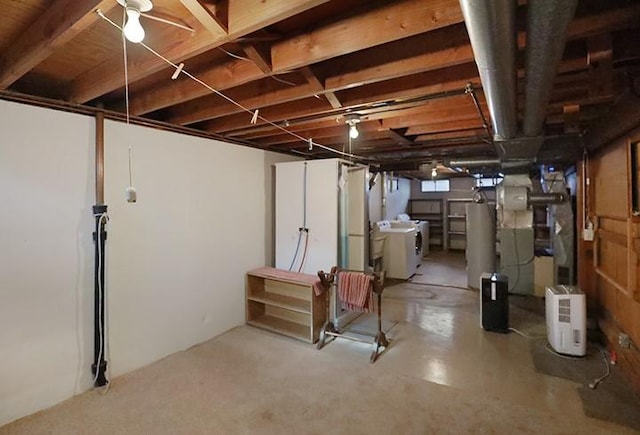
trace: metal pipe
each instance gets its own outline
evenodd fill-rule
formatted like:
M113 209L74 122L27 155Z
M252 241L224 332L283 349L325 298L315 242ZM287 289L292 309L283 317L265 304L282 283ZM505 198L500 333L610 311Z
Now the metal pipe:
M545 206L551 204L559 204L565 202L568 198L567 194L559 192L551 192L547 193L541 192L530 192L527 197L527 204L530 206Z
M576 10L577 0L529 0L527 4L528 11L527 26L527 39L525 73L525 100L523 130L525 136L534 137L542 134L547 107L551 96L552 87L558 65L562 56L566 38L566 29Z
M493 138L487 121L485 116L483 112L471 83L467 83L465 88L465 92L471 96L472 100L482 122L482 128L486 131L489 138Z
M499 166L501 163L500 159L496 158L485 158L475 159L472 158L468 159L453 159L445 161L445 166L452 167L457 167L476 168L490 166Z
M512 0L459 0L486 98L491 116L495 138L499 140L514 138L517 133L516 77L516 30L515 19L517 2Z

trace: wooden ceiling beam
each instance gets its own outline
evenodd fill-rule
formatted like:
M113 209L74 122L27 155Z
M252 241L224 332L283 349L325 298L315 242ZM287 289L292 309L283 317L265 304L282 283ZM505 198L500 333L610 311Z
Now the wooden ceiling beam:
M46 7L45 11L26 29L19 34L18 38L8 45L8 49L0 58L0 89L5 89L47 58L58 48L95 23L99 18L95 12L97 8L108 9L116 5L114 1L100 0L87 0L79 2L75 0L56 0Z
M381 82L377 84L334 92L337 102L329 101L333 108L347 107L377 101L383 101L395 98L404 98L457 89L463 89L468 80L479 84L475 63L469 63L465 65L430 72L420 76L413 76L409 79L398 78L392 81ZM242 111L237 106L230 104L210 104L208 95L183 104L172 111L172 116L166 121L184 125L233 114ZM327 96L327 100L332 99L329 92L334 90L326 90L315 72L306 66L299 70L310 83L310 87L298 87L301 93L290 92L291 100L303 99L320 94ZM138 101L143 99L151 104L154 98L161 99L169 99L168 94L174 91L167 89L153 92L132 98L133 113L137 113ZM278 91L267 91L260 99L267 105L287 102L281 98L282 93ZM258 90L256 89L253 94L246 96L247 100L236 99L230 91L228 95L246 107L255 108L261 107L254 104ZM402 76L409 74L413 71L396 70L396 76ZM192 93L185 85L185 90L179 93L183 95ZM243 80L239 71L236 81ZM149 106L139 110L149 110ZM254 69L252 74L257 74Z
M382 131L371 131L367 132L360 132L360 136L356 139L352 139L352 147L356 146L363 143L374 141L382 141L387 142L390 140L386 132ZM348 129L344 128L342 132L332 136L327 136L320 138L312 137L316 143L326 146L330 146L338 144L345 144L349 142ZM259 145L278 146L288 146L293 147L304 146L306 142L292 136L290 141L289 139L279 140L271 139L258 141Z
M321 27L296 37L292 40L275 43L272 48L272 59L275 70L290 70L338 56L365 49L370 47L443 27L464 21L462 15L458 0L404 0L386 3L382 6Z
M297 118L324 112L332 109L326 101L318 99L312 97L307 99L299 100L286 104L267 107L260 111L260 115L273 122L281 122L290 119ZM234 115L205 122L202 128L207 131L225 132L243 128L254 128L264 126L265 122L258 118L256 126L250 126L251 114L240 113ZM274 127L269 125L269 129Z
M226 36L228 31L226 23L228 23L228 11L228 7L221 7L217 10L222 14L219 19L214 12L208 8L199 0L180 0L180 1L196 19L213 37L218 38ZM229 0L221 2L227 6Z
M320 94L324 95L328 102L334 109L338 109L342 107L342 104L335 94L335 93L331 91L327 91L325 86L311 67L306 66L299 69L307 81L317 90L316 94Z
M180 83L175 83L171 86L155 89L132 99L132 113L140 115L172 105L181 103L207 95L210 91L201 86L189 86L184 80ZM434 5L425 7L426 0L406 0L394 5L390 11L390 6L375 9L362 15L345 19L337 22L341 27L353 25L361 26L365 23L371 24L371 19L375 22L386 19L388 13L396 10L400 5L405 4L411 11L417 8L431 11L431 7L440 8L446 3L450 9L454 3L459 15L459 6L457 1L447 0L440 0ZM359 50L416 33L426 32L434 28L434 23L429 20L421 23L414 21L405 24L412 30L405 33L399 33L392 37L381 31L360 33L350 30L349 42ZM318 61L307 56L303 59L298 60L295 67L288 64L278 64L275 56L287 47L296 47L299 43L299 36L274 44L271 49L271 64L273 73L279 73L307 66ZM332 30L338 24L334 23L316 30L323 35L323 44L327 44L333 51L331 57L349 53L341 51L344 43L341 33L337 33ZM254 76L243 78L235 71L224 85L211 83L208 77L214 75L209 71L204 71L197 77L218 90L227 89L246 82L246 80L255 80L259 78ZM313 83L317 84L317 94L325 94L336 91L340 86L322 83L311 69L303 69L302 73ZM401 69L401 65L395 63L392 67L396 77L412 73L416 66L410 65L411 70ZM335 108L343 107L337 96L328 95L327 100ZM227 65L215 66L211 70L232 69L230 61ZM448 52L436 57L446 63L445 59L452 54ZM196 116L185 124L201 121L203 116ZM386 71L377 80L384 80L390 72ZM447 22L439 22L439 26L445 26ZM439 12L433 12L435 17L440 17ZM457 18L452 22L459 22L461 18ZM402 20L403 15L396 18Z
M484 137L484 138L488 138L486 131L481 128L479 129L470 129L451 132L428 134L420 135L415 138L415 142L425 142L439 140L443 140L459 138L463 138L467 137L476 139Z
M410 136L414 135L418 136L419 135L452 132L473 129L478 129L482 127L482 121L473 119L474 120L466 120L449 122L429 123L431 124L416 125L409 127L406 134Z
M335 92L345 89L357 93L358 88L350 89L357 85L370 84L426 71L444 71L443 67L452 66L462 66L457 72L478 83L477 70L463 24L459 24L414 36L406 40L394 42L391 50L388 46L375 47L353 55L349 59L329 63L321 67L331 74L323 82L316 72L305 67L302 71L310 82L317 85L317 94L323 93L333 108L348 107L355 104L349 97L345 98ZM133 113L142 114L169 105L206 95L209 91L203 87L183 89L173 87L157 91L152 91L146 100L156 102ZM221 110L216 108L214 113L209 115L203 110L196 111L191 118L185 115L176 122L185 125L220 116ZM584 57L563 60L559 68L560 72L589 68ZM591 32L594 27L601 28L597 21L584 18L585 22L575 28L570 36L576 38ZM253 78L243 78L237 75L235 80L228 83L222 90ZM238 107L229 105L230 110L228 114L238 113ZM430 47L427 53L415 48L424 46ZM278 44L295 44L296 38ZM299 98L307 98L309 94L300 94ZM410 83L399 80L407 88ZM463 87L465 83L459 82L455 85ZM136 106L136 96L131 105ZM173 98L164 95L173 93ZM187 113L189 109L185 108L182 113ZM408 44L409 39L414 43ZM429 93L423 90L422 94ZM364 96L362 102L368 97Z
M409 128L413 126L422 125L430 123L440 123L458 121L465 121L477 122L478 114L475 108L467 108L463 110L459 108L444 111L408 114L383 120L383 126L389 128Z
M247 57L249 59L266 75L271 74L272 70L271 59L270 54L270 50L266 49L255 44L242 44L241 46Z
M151 91L132 96L130 100L130 109L131 113L138 116L169 106L193 99L195 97L215 95L209 89L181 74L175 82L167 86L156 87ZM207 70L199 75L199 79L218 91L223 91L229 88L242 85L264 77L264 72L254 63L243 60L235 59L223 63Z
M414 36L409 38L384 45L375 47L353 55L339 62L327 62L323 69L327 70L326 88L331 89L343 89L348 87L359 86L412 74L434 70L475 61L463 23Z
M567 28L567 40L587 38L612 31L619 31L635 27L640 19L640 4L636 3L629 6L609 9L600 13L576 17L570 22Z
M302 124L295 124L287 126L287 129L302 135L309 130L317 131L321 131L325 129L330 129L342 125L334 119L326 120L327 119L318 121L309 122ZM272 128L261 128L253 130L240 132L236 131L228 134L230 136L248 140L253 140L268 137L284 133L281 130ZM313 134L306 133L305 137L313 137Z
M342 90L338 94L345 107L411 98L459 90L463 90L466 84L470 82L478 87L480 83L475 63L466 64L408 76L348 89Z
M475 110L468 96L464 95L459 95L450 97L414 103L407 105L381 109L374 108L356 111L366 120L383 119L416 114L432 114L437 115L438 112L447 112L459 110L461 104ZM323 111L311 110L306 102L321 101L311 98L304 100L299 100L291 103L265 108L263 115L272 122L279 122L287 120L297 122L310 122L322 120L335 119L343 114L329 109ZM249 126L245 114L238 114L212 120L205 123L204 130L220 133L232 132L236 130L252 130L263 127L264 121L259 120L255 126ZM482 106L486 109L486 104L480 96ZM312 119L301 119L315 114ZM402 125L392 128L401 128L406 126Z
M212 37L209 32L197 32L191 36L175 42L175 33L171 32L166 37L162 54L173 62L178 63L280 21L327 2L329 0L271 0L267 3L263 0L231 0L228 7L229 25L228 33L218 38ZM71 100L76 102L83 103L87 102L123 86L123 82L121 54L117 54L94 68L80 75L72 84ZM148 54L135 60L135 68L131 68L129 72L129 79L131 83L167 68L166 63L155 56Z
M389 129L385 130L385 132L391 140L396 142L401 145L409 145L413 144L413 140L408 138L405 136L407 129L406 127L401 129Z
M285 88L279 87L265 93L253 92L246 92L256 89L255 83L248 83L246 88L241 87L236 90L230 90L227 94L243 106L252 110L258 109L299 99L301 95L308 97L315 95L314 89L310 84L304 84ZM217 96L213 95L200 98L189 103L185 111L181 105L171 109L172 114L167 122L186 125L243 112L241 108Z
M339 124L334 122L335 125L328 127L317 129L309 128L296 131L298 135L308 138L316 139L320 142L327 138L340 137L347 137L349 127L345 124ZM261 144L268 145L280 144L296 142L300 139L279 130L270 132L272 134L258 138L257 142ZM361 134L366 134L379 133L380 126L378 121L365 121L358 124L358 129Z

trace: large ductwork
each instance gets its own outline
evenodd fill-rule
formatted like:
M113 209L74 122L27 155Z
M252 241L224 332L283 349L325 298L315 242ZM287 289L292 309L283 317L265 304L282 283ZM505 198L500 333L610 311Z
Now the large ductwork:
M517 2L513 0L460 0L460 4L478 68L484 92L491 116L495 140L511 139L517 135L516 84L516 34L515 19Z
M565 44L567 26L574 16L578 0L528 0L525 79L525 102L523 128L524 135L528 137L535 137L542 134L547 107L551 96L552 88L558 65L561 59Z

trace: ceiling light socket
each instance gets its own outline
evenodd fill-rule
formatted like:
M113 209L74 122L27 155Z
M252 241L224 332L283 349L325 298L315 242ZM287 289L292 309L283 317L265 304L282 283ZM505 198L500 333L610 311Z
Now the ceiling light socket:
M133 8L137 9L140 12L149 12L153 7L153 3L149 0L117 0L118 3L124 7Z
M135 188L131 186L130 186L126 188L126 201L129 203L136 203L137 201L137 193Z

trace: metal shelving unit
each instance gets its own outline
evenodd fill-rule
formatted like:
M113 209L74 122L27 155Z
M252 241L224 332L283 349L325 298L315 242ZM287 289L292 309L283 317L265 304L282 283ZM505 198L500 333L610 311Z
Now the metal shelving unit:
M444 241L443 222L443 199L409 199L409 214L412 219L427 221L429 222L429 243L430 247L443 248Z
M472 198L448 198L446 201L446 228L444 240L444 250L466 250L466 204L471 202Z

